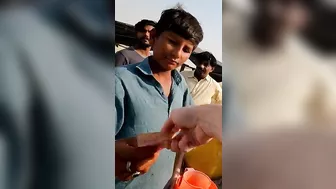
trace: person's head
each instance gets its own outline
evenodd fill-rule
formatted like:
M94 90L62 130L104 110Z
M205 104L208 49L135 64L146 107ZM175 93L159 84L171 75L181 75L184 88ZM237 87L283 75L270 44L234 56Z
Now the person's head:
M158 22L155 27L152 31L153 43L152 47L153 51L153 59L158 62L159 66L164 70L172 70L178 67L186 61L194 50L203 39L203 31L197 19L192 15L184 10L180 8L174 8L172 9L164 10Z
M213 72L217 64L217 61L215 57L209 52L205 51L197 54L195 54L196 64L195 75L201 79L203 79L207 77L211 72Z
M151 45L150 41L151 39L151 34L150 36L151 31L155 26L156 23L153 21L144 19L135 24L135 27L136 37L138 44L144 47L150 47Z
M308 13L305 2L305 0L255 0L256 9L256 13L255 18L253 22L252 29L254 38L259 42L267 44L276 41L282 40L284 34L289 33L295 33L299 31L306 25Z

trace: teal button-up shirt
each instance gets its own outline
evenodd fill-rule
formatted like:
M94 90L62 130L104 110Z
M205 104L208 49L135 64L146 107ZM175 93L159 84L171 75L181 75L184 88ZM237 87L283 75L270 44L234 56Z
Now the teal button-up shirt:
M116 140L123 138L133 137L141 133L155 132L159 131L173 109L188 106L193 104L187 85L184 79L177 70L172 71L172 85L170 95L168 98L165 96L162 88L158 81L154 78L148 62L148 57L138 64L133 64L122 67L117 67L115 75L116 92L115 95L116 121ZM175 154L172 152L167 150L163 150L160 155L157 161L151 168L149 172L144 175L140 176L129 182L123 182L116 180L116 189L154 189L163 188L171 176Z

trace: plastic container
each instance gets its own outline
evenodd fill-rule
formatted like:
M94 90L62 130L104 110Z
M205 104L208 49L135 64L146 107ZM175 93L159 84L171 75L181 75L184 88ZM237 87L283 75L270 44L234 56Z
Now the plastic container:
M209 176L212 179L217 179L222 177L222 144L219 140L214 139L209 142L209 143L199 146L187 153L186 153L184 158L187 165L187 167L194 168L194 169L202 172Z
M176 183L174 189L218 189L218 188L214 182L205 174L199 171L195 170L191 168L187 168L182 176L178 178Z

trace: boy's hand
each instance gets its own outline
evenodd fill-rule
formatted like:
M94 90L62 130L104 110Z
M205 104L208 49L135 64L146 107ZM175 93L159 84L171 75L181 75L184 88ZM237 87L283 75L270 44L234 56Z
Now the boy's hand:
M150 167L154 164L158 157L161 149L157 144L157 146L137 147L137 140L135 136L131 138L123 139L115 141L115 162L116 168L115 172L116 176L119 180L125 181L130 180L134 178L134 176L139 176L133 173L139 172L140 174L144 174L149 171ZM130 169L127 169L127 165L128 161L130 164Z

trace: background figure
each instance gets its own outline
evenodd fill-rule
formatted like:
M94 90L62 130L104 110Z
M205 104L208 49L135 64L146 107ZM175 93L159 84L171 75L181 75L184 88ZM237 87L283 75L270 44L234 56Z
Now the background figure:
M135 45L117 52L115 56L116 67L117 66L126 65L140 62L150 55L151 45L151 38L150 34L155 25L155 22L150 20L144 20L146 19L139 21L135 26L136 38Z
M323 53L323 56L333 55L334 56L336 52L336 39L335 35L336 31L336 27L333 26L336 20L336 11L335 13L336 6L335 1L331 0L308 0L308 7L311 13L311 21L309 25L305 30L304 34L306 38L310 43L314 45L315 49Z
M302 127L315 124L320 128L322 123L326 124L335 121L336 93L336 80L333 73L323 64L312 49L300 37L301 32L305 27L309 19L305 1L295 0L297 1L276 0L264 1L260 0L250 1L242 1L247 4L239 4L235 1L228 0L224 5L223 16L223 40L224 50L228 57L228 63L232 70L233 84L237 92L237 98L249 129L254 130L258 129L267 130Z
M104 189L113 188L114 184L114 152L113 128L114 100L113 68L114 36L110 34L114 29L111 21L114 17L114 4L99 0L95 1L78 0L74 2L66 0L54 1L41 1L33 6L25 6L21 5L0 10L0 149L0 188L11 189L91 189L95 188Z
M223 188L248 189L254 188L263 189L331 189L335 188L336 182L336 167L334 162L336 157L336 141L335 132L328 133L320 132L303 132L299 130L295 131L289 131L270 134L252 133L241 135L228 139L224 139L225 146L223 146L224 153L223 156Z
M310 0L308 6L311 11L312 19L309 25L305 31L304 35L308 42L313 45L315 50L319 53L322 62L326 63L326 65L330 67L336 75L336 27L332 24L336 22L336 8L335 1L325 0Z

